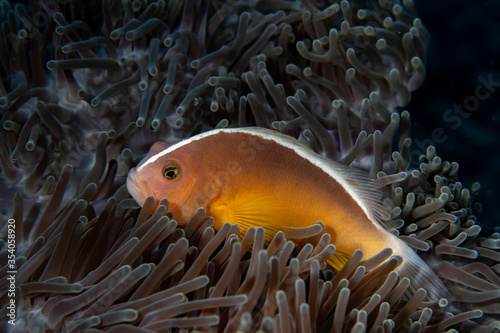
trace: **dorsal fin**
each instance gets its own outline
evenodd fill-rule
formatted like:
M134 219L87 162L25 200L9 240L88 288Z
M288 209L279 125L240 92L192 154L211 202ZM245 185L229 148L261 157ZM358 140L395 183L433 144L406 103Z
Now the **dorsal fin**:
M325 163L330 164L335 173L341 176L345 183L344 187L355 199L371 220L376 222L387 230L394 230L399 226L397 222L391 219L391 213L394 207L391 190L386 187L381 187L379 182L370 178L366 171L331 161L325 158Z
M308 160L328 174L333 178L350 194L371 220L387 230L394 230L399 224L390 218L394 204L391 198L391 191L387 188L381 187L379 182L370 178L367 172L363 170L341 164L333 161L326 157L319 155L310 148L293 138L278 132L263 128L252 127L248 128L236 129L234 130L261 136L265 139L274 141L281 145L292 149L300 156Z

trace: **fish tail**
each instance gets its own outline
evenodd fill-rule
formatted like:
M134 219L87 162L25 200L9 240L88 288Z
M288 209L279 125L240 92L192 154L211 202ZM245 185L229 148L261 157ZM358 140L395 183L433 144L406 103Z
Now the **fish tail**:
M403 258L403 263L398 267L397 272L403 277L407 277L410 281L410 285L406 293L408 297L414 295L418 289L422 288L427 291L427 295L426 299L433 302L443 299L450 299L452 296L447 288L436 274L431 268L414 250L400 240L401 244L400 251L398 251Z

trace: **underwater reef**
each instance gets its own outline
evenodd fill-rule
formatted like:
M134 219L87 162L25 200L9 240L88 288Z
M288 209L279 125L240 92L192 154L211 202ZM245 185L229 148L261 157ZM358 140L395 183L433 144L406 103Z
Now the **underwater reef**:
M449 6L456 2L442 1L429 6L424 0L415 3L420 17L431 35L428 51L428 59L425 82L414 94L407 108L412 111L412 139L423 142L429 138L428 134L436 127L443 128L446 140L437 144L439 155L453 157L460 165L460 181L465 184L481 183L480 201L484 208L480 217L481 223L491 226L500 226L495 210L497 197L500 197L500 176L496 171L500 165L500 151L498 147L500 136L498 129L500 125L500 95L499 91L500 71L496 60L500 58L500 37L493 32L500 29L500 23L494 14L500 10L500 3L485 0L472 3L460 2L455 5L453 15L448 15ZM456 105L464 105L465 102L471 103L464 117L454 117L452 122L444 115ZM482 81L492 79L495 84L489 87L485 96L476 104L474 99L470 100L469 96L475 96L477 87L482 86Z
M50 0L16 4L1 0L0 103L1 222L0 227L0 314L2 329L12 332L238 332L492 332L500 330L500 231L483 228L477 219L482 207L475 199L481 187L476 183L467 188L460 181L458 163L443 160L432 145L418 155L412 147L410 112L402 111L425 79L429 36L411 1L303 1L111 0L92 1ZM215 128L257 126L273 129L299 139L317 152L343 164L362 169L393 193L391 218L397 223L393 232L414 249L431 266L447 288L448 298L429 302L425 289L409 292L410 281L394 271L402 262L386 250L368 260L358 250L340 271L334 271L324 263L335 252L322 222L276 235L266 248L263 228L252 228L239 240L239 227L227 223L216 233L212 220L201 207L181 229L168 209L168 197L155 209L151 198L140 208L124 187L128 171L138 163L155 141L175 142ZM303 239L299 247L288 239Z

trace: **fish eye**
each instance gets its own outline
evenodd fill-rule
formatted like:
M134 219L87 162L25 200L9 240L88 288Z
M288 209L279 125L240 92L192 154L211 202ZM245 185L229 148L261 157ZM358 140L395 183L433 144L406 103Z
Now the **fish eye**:
M163 172L163 176L168 180L172 180L177 178L180 174L180 167L174 164L170 165L168 165L164 168Z

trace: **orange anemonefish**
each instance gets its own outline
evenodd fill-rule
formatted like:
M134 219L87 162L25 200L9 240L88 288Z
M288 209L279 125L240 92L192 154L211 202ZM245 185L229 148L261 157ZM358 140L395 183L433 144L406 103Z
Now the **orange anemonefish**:
M384 203L384 192L360 170L345 166L319 155L295 139L271 130L253 127L249 128L217 129L200 134L170 146L161 143L153 145L150 152L128 175L127 188L135 200L142 206L148 196L152 196L158 201L163 198L168 198L171 204L169 209L182 227L199 207L203 207L215 219L214 228L218 230L225 222L239 224L242 234L251 227L263 227L266 232L266 242L270 241L276 233L286 227L307 227L318 221L323 222L336 248L335 253L327 262L338 270L344 265L355 250L361 249L366 259L389 247L404 260L397 271L412 281L411 289L422 287L426 288L431 299L446 295L445 288L426 263L404 242L388 231L390 206Z

